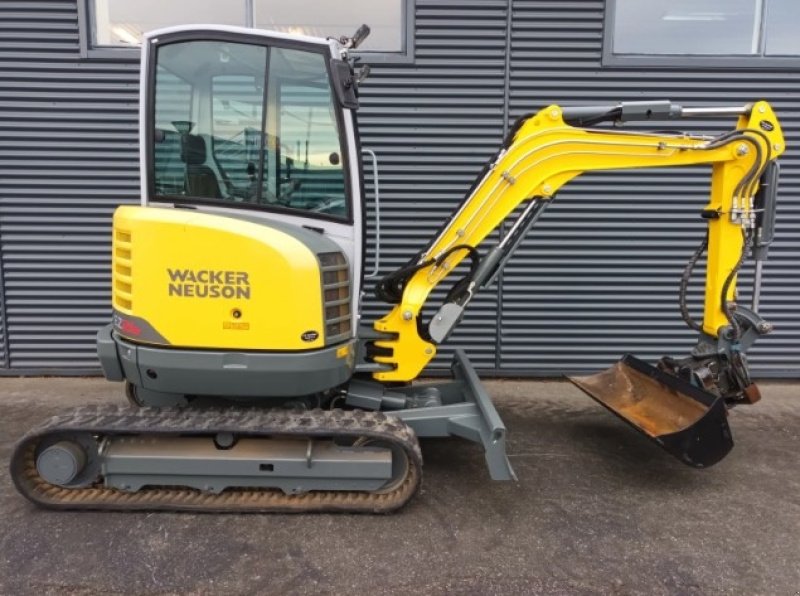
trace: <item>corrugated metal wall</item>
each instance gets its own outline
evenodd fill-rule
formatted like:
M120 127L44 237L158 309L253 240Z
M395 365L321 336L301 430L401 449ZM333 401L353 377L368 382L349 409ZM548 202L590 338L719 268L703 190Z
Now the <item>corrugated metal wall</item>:
M705 232L699 213L708 194L709 168L593 174L565 188L507 268L502 295L503 305L501 343L502 369L542 373L602 368L627 351L649 359L687 353L695 337L681 321L676 300L681 271ZM772 102L782 119L788 150L783 159L777 238L766 265L760 312L777 326L775 333L765 338L749 353L755 375L796 376L800 373L800 309L796 298L800 290L800 137L800 74L797 70L663 69L640 70L602 67L603 0L513 0L510 106L512 118L548 103L571 101L606 103L620 100L669 99L685 105L740 105L761 97ZM719 131L730 126L730 122L691 121L692 130ZM747 269L740 278L741 300L749 306L751 273ZM700 282L693 293L699 314ZM698 283L706 272L697 270Z
M413 254L424 246L458 204L487 160L494 154L502 141L504 129L504 94L507 0L487 0L455 3L416 0L415 63L411 66L376 65L361 92L362 102L359 118L364 147L372 149L379 155L382 228L382 273L388 273L406 262ZM469 312L448 344L468 346L470 357L477 366L491 369L497 366L497 290L483 292L471 305ZM373 303L365 312L374 318L386 312L386 306ZM451 349L445 345L435 363L440 366L448 365Z
M5 306L5 302L3 286L2 245L0 242L0 369L6 369L9 367L8 356L8 352L6 348L6 337ZM0 234L0 240L2 237Z
M362 93L361 127L364 146L377 151L381 162L383 273L399 265L421 247L461 199L480 168L496 150L511 119L551 102L665 98L696 105L739 102L761 94L776 104L784 123L790 148L800 146L795 128L800 115L798 72L783 70L702 71L609 69L601 67L603 1L514 1L510 21L508 0L445 1L416 0L415 63L376 65ZM137 61L80 60L76 0L30 0L0 2L0 245L5 281L2 296L8 325L0 330L0 367L8 344L6 370L77 372L97 370L92 336L109 318L108 248L110 215L115 205L138 199L136 118L138 73ZM652 359L666 352L680 354L690 346L692 336L680 323L676 304L679 272L703 232L698 215L707 188L705 169L688 171L592 175L564 190L508 267L501 284L477 299L450 344L465 345L478 367L506 374L544 374L600 368L627 350ZM762 310L779 328L752 353L755 372L766 377L800 375L800 311L794 305L800 286L796 268L800 251L800 165L796 148L785 157L778 239L766 272ZM371 301L366 315L378 316L384 308ZM436 363L444 367L449 350ZM714 131L714 123L699 123Z
M0 213L10 367L17 370L98 371L93 344L96 330L110 320L109 265L110 216L116 204L138 199L138 146L137 142L138 66L135 60L127 63L79 60L76 0L0 1Z

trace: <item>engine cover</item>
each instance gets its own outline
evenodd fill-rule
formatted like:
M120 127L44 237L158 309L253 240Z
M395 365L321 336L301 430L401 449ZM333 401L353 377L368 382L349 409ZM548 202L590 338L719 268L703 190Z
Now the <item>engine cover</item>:
M321 348L350 338L352 325L330 327L338 333L326 335L326 292L330 295L330 276L336 279L336 303L347 302L347 308L338 307L335 313L340 321L349 316L349 272L346 260L336 244L318 233L286 224L266 224L234 216L225 216L184 209L122 206L114 214L112 271L113 323L116 333L134 342L188 348L295 351Z

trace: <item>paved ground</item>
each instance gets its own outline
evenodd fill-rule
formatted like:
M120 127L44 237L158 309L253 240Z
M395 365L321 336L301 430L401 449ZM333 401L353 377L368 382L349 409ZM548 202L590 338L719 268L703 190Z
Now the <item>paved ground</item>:
M103 594L221 593L234 594L329 593L367 594L412 593L501 594L526 593L587 594L800 594L800 385L763 384L763 404L731 413L737 447L727 459L712 469L697 472L676 462L564 382L487 382L510 431L510 452L520 483L490 483L479 450L463 442L444 441L424 443L425 477L422 492L403 512L390 516L312 515L305 516L59 513L38 510L15 493L6 474L0 474L0 594ZM121 399L121 388L96 379L0 379L0 457L6 462L13 442L29 425L57 411L79 404Z

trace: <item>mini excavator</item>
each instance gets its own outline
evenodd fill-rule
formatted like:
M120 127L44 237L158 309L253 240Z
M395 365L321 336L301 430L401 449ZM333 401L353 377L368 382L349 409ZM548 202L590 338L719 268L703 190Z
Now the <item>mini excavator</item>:
M351 54L369 32L365 25L352 38L326 39L222 26L183 26L153 32L144 37L141 66L141 205L118 207L112 220L112 322L97 333L97 351L106 379L124 383L129 404L84 407L50 419L17 442L10 471L19 492L39 506L57 509L301 512L318 511L389 512L406 504L420 486L422 463L418 438L455 436L481 445L492 480L515 478L506 455L506 429L464 352L456 349L448 381L415 382L481 289L490 285L561 187L586 171L711 165L710 197L701 214L708 228L679 282L679 311L698 339L690 354L649 364L629 355L604 372L572 380L579 388L687 465L708 468L726 456L733 446L726 411L760 399L748 371L746 352L771 326L753 309L735 303L737 273L749 254L756 260L756 285L774 233L779 157L785 149L781 128L771 106L763 100L735 107L685 107L666 101L641 101L595 106L549 106L520 118L456 210L421 251L376 284L377 297L391 306L386 315L370 324L360 317L365 274L366 211L362 155L357 126L358 87L367 74ZM642 122L695 118L735 118L735 127L714 136L673 132L642 132ZM687 305L688 279L706 252L704 311L696 321ZM457 276L432 317L422 312L435 288Z

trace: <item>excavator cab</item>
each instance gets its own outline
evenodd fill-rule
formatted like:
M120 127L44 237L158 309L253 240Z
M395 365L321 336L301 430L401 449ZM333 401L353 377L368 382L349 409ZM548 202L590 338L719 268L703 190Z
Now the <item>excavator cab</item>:
M142 206L183 208L263 223L293 226L317 232L335 243L347 261L352 284L353 314L359 311L363 254L364 199L361 148L356 134L357 82L346 54L347 46L358 42L358 38L327 39L229 27L175 27L148 34L143 41L140 135L142 139Z

